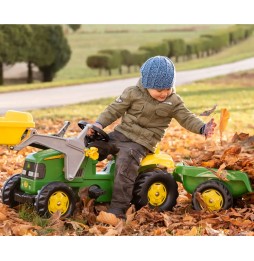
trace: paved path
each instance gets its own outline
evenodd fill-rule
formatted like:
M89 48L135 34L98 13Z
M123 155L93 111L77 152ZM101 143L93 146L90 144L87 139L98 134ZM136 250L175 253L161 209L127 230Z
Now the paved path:
M8 110L16 110L25 111L29 110L59 106L78 103L106 97L112 97L120 95L124 88L128 86L135 85L139 78L132 78L130 79L118 80L96 83L86 84L68 87L62 87L39 90L26 91L0 94L0 115L4 114ZM201 69L186 71L181 71L176 74L176 86L178 86L195 81L203 79L211 78L216 76L228 74L234 72L252 69L254 68L254 58L248 59L228 64L212 67Z

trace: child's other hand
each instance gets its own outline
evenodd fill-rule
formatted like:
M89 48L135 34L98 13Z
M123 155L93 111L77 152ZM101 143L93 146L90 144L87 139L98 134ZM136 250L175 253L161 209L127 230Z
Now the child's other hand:
M214 130L217 125L214 121L213 117L206 125L204 131L205 138L211 137L214 133Z

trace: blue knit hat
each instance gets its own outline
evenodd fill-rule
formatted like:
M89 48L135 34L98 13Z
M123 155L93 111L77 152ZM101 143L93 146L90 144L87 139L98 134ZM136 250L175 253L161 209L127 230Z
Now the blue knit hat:
M142 84L144 88L159 89L168 89L174 87L175 79L175 68L173 63L168 57L162 56L156 56L148 59L142 66L140 70L142 77Z

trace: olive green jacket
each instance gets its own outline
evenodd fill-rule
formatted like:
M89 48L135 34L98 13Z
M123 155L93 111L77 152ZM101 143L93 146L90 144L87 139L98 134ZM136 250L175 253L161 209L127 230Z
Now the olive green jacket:
M165 101L160 102L152 98L147 90L142 85L140 79L136 86L132 86L125 89L122 94L101 113L97 120L104 128L112 123L119 118L122 117L121 123L114 128L123 134L128 138L144 146L153 152L157 144L162 138L166 130L173 117L177 120L181 126L194 133L199 134L201 128L205 123L186 108L180 96L173 92Z

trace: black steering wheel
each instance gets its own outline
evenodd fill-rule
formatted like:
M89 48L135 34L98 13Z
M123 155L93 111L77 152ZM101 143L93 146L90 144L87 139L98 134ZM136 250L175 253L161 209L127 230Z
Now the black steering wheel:
M89 136L86 136L86 138L88 142L89 143L94 141L97 140L109 141L109 137L108 134L101 129L93 125L92 128L92 129L94 132L94 134ZM78 126L82 129L84 129L84 128L88 123L89 125L89 123L82 120L78 122Z

